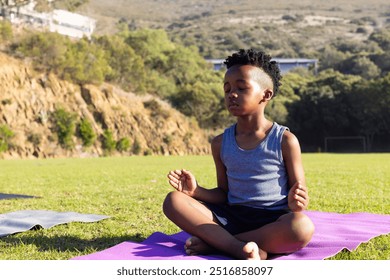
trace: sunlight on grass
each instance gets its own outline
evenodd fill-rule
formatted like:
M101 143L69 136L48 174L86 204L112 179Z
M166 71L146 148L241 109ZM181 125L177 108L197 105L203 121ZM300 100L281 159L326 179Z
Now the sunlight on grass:
M214 166L211 156L179 156L165 157L151 156L149 157L136 157L77 159L16 160L0 161L0 192L33 195L40 198L24 199L0 200L2 213L20 210L38 209L110 215L112 218L95 223L72 223L56 226L50 229L30 231L6 237L0 239L0 259L66 259L102 250L126 240L141 241L157 230L171 235L179 230L162 213L161 206L165 196L171 189L167 182L166 174L172 169L189 169L195 174L200 185L207 187L214 187L216 183ZM390 214L390 154L303 154L303 160L311 198L310 210L317 210L343 213L364 212ZM376 238L353 252L342 252L332 259L390 259L390 235Z

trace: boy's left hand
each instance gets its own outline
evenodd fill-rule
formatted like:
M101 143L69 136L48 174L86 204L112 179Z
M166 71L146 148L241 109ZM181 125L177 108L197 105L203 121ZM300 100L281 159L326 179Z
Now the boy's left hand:
M309 195L308 197L307 187L300 182L298 180L291 188L288 195L288 205L291 211L296 212L298 212L306 209L308 205L309 201Z

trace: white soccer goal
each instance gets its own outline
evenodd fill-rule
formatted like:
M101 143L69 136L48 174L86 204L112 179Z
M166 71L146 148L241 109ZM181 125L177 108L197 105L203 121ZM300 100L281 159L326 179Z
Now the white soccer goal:
M363 136L339 136L337 137L325 137L324 140L325 147L324 148L325 152L365 152L367 151L367 147L366 138Z

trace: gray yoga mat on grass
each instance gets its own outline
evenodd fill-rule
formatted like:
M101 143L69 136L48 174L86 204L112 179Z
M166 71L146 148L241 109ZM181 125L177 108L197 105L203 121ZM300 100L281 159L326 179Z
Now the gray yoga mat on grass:
M20 194L14 194L0 193L0 200L11 199L21 199L34 198L38 198L35 196L26 195Z
M109 216L93 214L83 214L75 212L59 212L43 210L23 210L19 211L0 214L0 237L4 237L11 234L22 232L29 230L38 226L44 228L50 228L56 225L63 224L71 222L94 222L109 218Z

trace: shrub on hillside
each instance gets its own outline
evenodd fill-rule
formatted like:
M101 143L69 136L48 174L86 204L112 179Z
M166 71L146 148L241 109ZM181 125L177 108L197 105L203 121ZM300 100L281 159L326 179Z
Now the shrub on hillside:
M96 137L96 135L93 129L91 124L87 119L83 118L80 122L78 128L78 133L81 138L83 142L83 145L86 147L92 146L94 144Z
M27 140L35 146L39 146L41 142L42 138L41 134L31 132L28 136L27 139Z
M12 39L13 35L12 28L11 24L7 21L4 21L0 22L0 42L7 41L11 39Z
M142 149L141 145L138 139L136 138L134 141L132 149L133 154L138 155L141 153Z
M72 140L74 133L75 135L75 125L76 115L66 111L65 109L61 108L60 108L53 112L53 117L54 129L57 134L58 138L58 140L61 146L66 149L71 149L74 147L73 138Z
M164 110L160 104L159 102L154 99L150 99L152 100L144 101L143 103L144 107L150 110L151 111L151 115L152 117L156 117L160 116L165 119L169 118L170 117L170 113L168 110Z
M120 152L127 152L129 150L130 146L130 140L128 138L124 137L125 138L121 138L116 144L116 149Z
M105 151L109 153L112 153L116 147L116 142L113 136L113 134L111 130L105 129L102 136L102 146Z
M6 125L0 125L0 152L3 152L8 150L11 144L10 139L14 136L14 132Z

